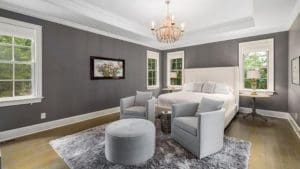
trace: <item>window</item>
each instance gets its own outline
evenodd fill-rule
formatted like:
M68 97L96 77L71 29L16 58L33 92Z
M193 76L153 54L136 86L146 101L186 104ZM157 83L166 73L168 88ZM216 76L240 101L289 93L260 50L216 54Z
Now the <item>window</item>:
M260 77L257 81L257 91L270 92L274 92L274 39L266 39L264 40L254 41L242 43L239 44L239 51L240 83L240 90L251 90L251 79L247 79L247 72L255 70L259 72Z
M159 88L159 53L150 51L147 51L147 87L148 89L152 89Z
M184 51L180 51L176 52L172 52L167 54L167 83L168 87L176 87L180 88L182 86L183 82L183 78L184 60Z
M41 27L36 25L31 24L18 21L0 17L0 106L5 106L21 104L40 102L41 100L41 57Z

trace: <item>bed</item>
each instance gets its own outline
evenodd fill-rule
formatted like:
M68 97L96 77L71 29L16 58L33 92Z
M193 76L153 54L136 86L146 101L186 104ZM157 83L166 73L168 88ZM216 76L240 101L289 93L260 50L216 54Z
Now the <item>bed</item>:
M196 102L200 102L203 97L211 98L212 99L225 101L223 107L226 110L225 115L225 128L234 117L238 111L239 103L238 89L239 75L238 67L214 67L212 68L207 68L185 69L184 72L184 82L185 86L182 91L171 93L163 94L158 97L157 107L161 110L170 110L172 105L172 104L183 103ZM226 90L228 88L229 92L221 92L205 93L201 91L188 90L186 86L188 84L195 84L207 82L208 81L213 82L219 86L226 86Z

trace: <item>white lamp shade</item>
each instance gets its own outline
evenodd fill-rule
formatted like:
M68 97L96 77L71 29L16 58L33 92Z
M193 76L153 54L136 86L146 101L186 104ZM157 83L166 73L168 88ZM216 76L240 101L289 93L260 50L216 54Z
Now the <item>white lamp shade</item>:
M177 78L177 73L175 72L171 72L170 74L170 78Z
M259 71L257 70L250 70L248 71L247 72L247 79L259 79L261 76Z

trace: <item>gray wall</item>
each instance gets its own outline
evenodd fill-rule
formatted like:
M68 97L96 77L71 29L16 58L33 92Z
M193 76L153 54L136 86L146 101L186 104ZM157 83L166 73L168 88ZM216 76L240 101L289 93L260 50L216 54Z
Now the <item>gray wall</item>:
M31 105L23 105L4 107L0 107L0 131L17 128L42 122L54 120L82 114L113 107L118 106L120 97L134 95L136 90L146 90L146 51L150 48L139 45L123 41L68 27L54 23L10 12L0 9L0 16L19 20L40 25L43 27L43 95L45 98L42 102ZM89 62L90 56L99 56L113 58L120 58L125 59L126 71L125 80L90 80L90 69ZM47 119L40 121L40 112L47 112ZM156 51L158 50L150 49Z
M43 95L45 98L42 102L31 105L23 105L4 107L0 107L0 131L17 128L25 126L59 119L91 112L117 106L121 97L132 95L138 90L146 90L146 50L160 51L143 46L123 41L68 27L58 24L15 13L0 9L0 16L6 17L40 25L43 25ZM176 49L185 51L185 68L228 66L238 66L238 43L240 42L270 38L275 38L275 89L279 95L266 100L262 100L258 102L258 108L281 111L288 111L288 105L287 101L288 97L288 32L281 32L278 33L246 38L225 41ZM126 79L122 80L90 80L89 71L89 56L98 56L125 59L126 65ZM162 85L166 86L166 56L161 60L161 68L163 73L161 76ZM249 107L249 99L241 99L241 106ZM40 121L40 112L47 112L47 119ZM168 51L164 51L160 54L165 56Z
M289 69L289 88L288 109L291 114L297 122L298 124L299 126L300 124L300 86L292 84L291 81L291 69ZM298 57L300 56L300 15L299 15L293 24L289 32L289 66L291 62L292 57L293 58Z
M280 111L287 112L288 108L288 102L287 104L288 94L288 32L281 32L277 33L258 36L225 41L218 42L200 45L187 47L168 51L164 51L164 86L166 86L166 53L172 51L184 50L185 54L185 68L217 67L226 66L238 66L239 62L238 49L238 44L241 42L264 39L269 38L274 38L275 52L275 69L275 91L280 95L274 96L270 99L260 99L257 103L257 107L262 109ZM240 101L241 106L250 107L251 103L249 99L241 98Z

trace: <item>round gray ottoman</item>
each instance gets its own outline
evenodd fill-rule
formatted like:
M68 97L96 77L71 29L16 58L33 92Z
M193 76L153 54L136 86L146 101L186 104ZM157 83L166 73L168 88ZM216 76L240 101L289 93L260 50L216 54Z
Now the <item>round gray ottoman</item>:
M108 161L115 163L126 165L131 165L140 164L145 162L153 156L155 151L155 127L153 123L147 120L141 119L137 119L133 118L131 119L123 119L112 123L107 126L105 130L105 156Z

